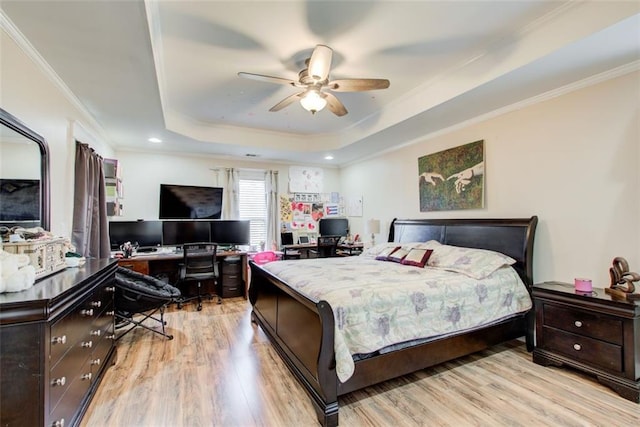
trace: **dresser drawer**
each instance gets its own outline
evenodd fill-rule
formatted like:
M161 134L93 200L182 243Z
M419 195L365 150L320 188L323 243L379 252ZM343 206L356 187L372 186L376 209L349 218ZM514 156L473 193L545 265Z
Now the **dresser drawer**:
M549 304L544 304L544 325L581 335L609 342L615 344L622 345L623 341L623 323L618 319L592 312L575 309L565 308Z
M49 400L50 410L53 410L72 387L78 388L77 383L74 387L74 382L83 381L80 387L84 387L83 394L88 388L90 377L85 376L91 372L90 363L90 357L93 351L93 347L98 342L95 340L87 339L79 342L62 358L56 366L51 369L50 374L50 389Z
M50 359L50 365L53 366L73 347L81 340L88 336L88 327L96 314L96 309L91 309L91 300L86 300L81 305L51 326Z
M623 355L622 346L612 344L584 336L563 331L545 326L543 329L543 338L540 343L540 348L566 355L572 359L580 361L612 371L618 372L622 372L624 368L623 363Z
M65 389L63 395L58 396L54 404L52 399L50 402L50 407L49 426L53 425L57 421L61 426L77 425L75 418L79 416L78 409L83 399L86 395L94 378L91 374L90 361L86 360L81 366L77 365L72 368L74 375L68 378L69 383ZM51 399L55 398L52 394Z

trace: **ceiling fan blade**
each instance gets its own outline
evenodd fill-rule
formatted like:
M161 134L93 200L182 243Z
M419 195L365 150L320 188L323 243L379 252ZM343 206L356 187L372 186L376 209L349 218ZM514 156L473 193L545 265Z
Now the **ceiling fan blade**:
M297 82L292 80L283 78L263 75L243 72L238 72L238 76L244 78L260 81L279 84L295 86L297 85Z
M318 81L323 81L328 78L332 59L332 49L324 45L317 45L314 50L309 61L308 70L308 75L310 76Z
M338 92L351 92L384 89L388 88L390 84L389 80L385 79L344 79L340 80L335 80L328 83L327 87L331 90Z
M272 107L272 108L268 111L275 112L279 111L288 106L294 102L300 99L301 97L305 92L300 92L289 96L285 98L277 104Z
M345 116L348 112L345 107L339 99L334 95L330 93L322 92L323 97L327 100L327 106L331 112L338 116Z

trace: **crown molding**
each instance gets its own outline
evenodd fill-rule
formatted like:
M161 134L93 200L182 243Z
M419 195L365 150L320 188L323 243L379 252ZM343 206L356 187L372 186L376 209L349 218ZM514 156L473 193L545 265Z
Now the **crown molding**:
M5 13L1 8L0 10L0 26L16 44L37 67L42 73L82 115L85 122L87 122L105 142L113 148L111 141L106 132L102 127L89 112L83 104L70 89L31 43L16 26Z

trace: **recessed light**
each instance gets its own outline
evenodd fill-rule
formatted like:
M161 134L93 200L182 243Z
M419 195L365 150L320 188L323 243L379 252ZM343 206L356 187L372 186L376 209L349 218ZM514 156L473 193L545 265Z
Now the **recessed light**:
M332 160L335 158L331 155L327 155L323 158L326 160Z
M154 137L152 137L148 139L149 142L156 143L161 143L162 141L161 139Z

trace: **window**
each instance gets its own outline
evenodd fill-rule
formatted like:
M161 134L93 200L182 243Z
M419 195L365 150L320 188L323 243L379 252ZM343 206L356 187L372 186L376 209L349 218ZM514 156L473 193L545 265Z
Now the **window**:
M239 183L239 213L240 219L246 220L250 220L251 227L250 231L251 237L251 245L259 245L266 242L267 226L266 190L264 176L262 172L241 171Z

